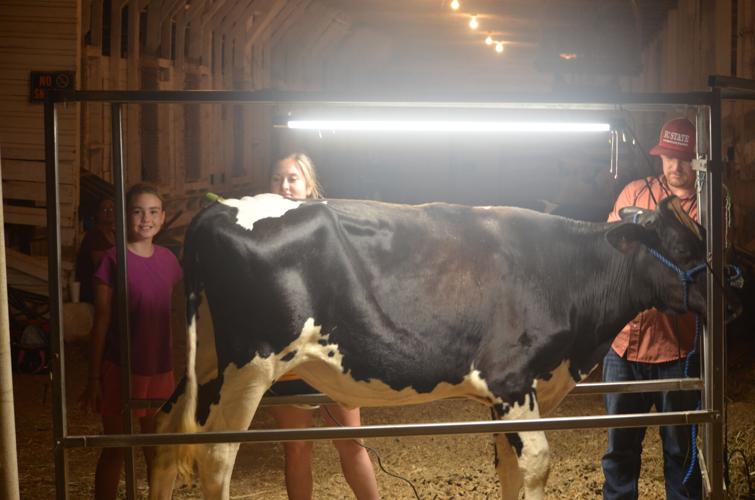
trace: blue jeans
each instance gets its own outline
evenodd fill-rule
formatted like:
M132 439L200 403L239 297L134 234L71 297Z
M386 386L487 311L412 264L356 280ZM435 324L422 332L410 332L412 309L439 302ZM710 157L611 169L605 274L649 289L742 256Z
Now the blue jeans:
M605 500L638 499L638 482L641 466L642 442L647 428L638 428L609 428L608 433L608 448L602 460L605 481L603 489L603 496ZM702 499L702 487L699 467L696 462L693 474L684 485L683 480L689 467L691 455L691 426L660 426L660 432L663 448L665 487L667 499ZM606 394L604 398L608 414L648 413L653 405L658 412L695 410L700 395L697 390L647 393L620 393ZM665 363L652 364L628 361L620 357L610 348L603 362L603 380L607 382L622 381L635 381L684 377L684 359ZM698 370L689 368L696 375Z

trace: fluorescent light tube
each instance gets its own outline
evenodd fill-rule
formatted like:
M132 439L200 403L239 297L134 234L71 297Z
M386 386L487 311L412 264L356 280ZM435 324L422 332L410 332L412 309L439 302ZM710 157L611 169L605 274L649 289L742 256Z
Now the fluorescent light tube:
M333 131L378 131L401 132L474 132L484 133L489 132L525 133L540 132L607 132L611 129L609 123L565 122L545 122L455 121L372 120L291 120L287 122L288 128L295 129Z

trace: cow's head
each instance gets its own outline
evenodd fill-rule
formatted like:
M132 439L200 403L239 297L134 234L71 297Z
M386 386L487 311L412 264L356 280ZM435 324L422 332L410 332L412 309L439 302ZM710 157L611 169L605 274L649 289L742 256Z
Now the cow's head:
M655 211L631 208L621 213L623 219L628 222L617 225L607 232L606 238L613 247L626 254L637 252L637 263L647 270L650 289L658 308L678 313L690 311L706 316L706 249L704 229L684 212L678 198L671 196L661 201ZM733 319L741 309L741 303L725 289L725 298L727 305L727 319Z

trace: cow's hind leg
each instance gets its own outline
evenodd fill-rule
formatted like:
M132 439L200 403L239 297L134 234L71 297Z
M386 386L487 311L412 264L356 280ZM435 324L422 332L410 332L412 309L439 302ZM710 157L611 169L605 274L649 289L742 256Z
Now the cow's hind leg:
M200 402L196 412L207 411L207 420L202 430L207 432L230 431L240 431L248 429L262 396L272 383L269 369L251 362L238 370L233 363L225 369L218 398L207 403L208 407L202 408L202 389L200 388ZM239 443L218 443L198 447L196 455L203 494L206 499L228 499L230 494L230 483L231 475L239 447Z
M549 471L550 454L548 444L543 431L508 433L496 440L499 453L499 462L498 470L502 485L502 494L504 499L517 498L518 493L513 493L513 489L519 485L524 485L525 500L540 500L545 498L544 491ZM506 420L539 418L539 413L536 401L527 401L532 395L527 395L523 405L515 405L511 407L497 407L496 412L500 418ZM516 463L519 473L518 477L508 470L513 466L512 451L516 459Z

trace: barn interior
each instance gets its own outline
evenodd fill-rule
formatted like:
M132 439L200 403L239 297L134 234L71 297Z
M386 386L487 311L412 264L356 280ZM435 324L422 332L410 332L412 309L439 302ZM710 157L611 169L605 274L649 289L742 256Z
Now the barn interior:
M187 0L0 0L0 164L11 336L17 343L30 323L45 330L49 322L49 243L42 99L52 90L224 90L293 92L356 100L437 101L436 106L338 106L317 104L204 103L130 104L124 107L123 159L126 183L153 182L164 194L168 221L158 241L179 253L188 222L208 201L207 192L229 197L267 192L270 169L278 159L292 152L306 152L315 162L327 197L365 199L412 204L433 202L518 206L587 221L604 221L620 191L629 181L659 173L660 162L647 154L665 120L682 115L695 119L697 107L681 105L644 109L483 109L446 103L468 100L489 101L501 93L600 97L622 93L683 93L707 90L710 74L755 79L755 7L747 0ZM60 219L63 297L70 303L75 257L86 230L91 227L98 200L114 193L110 103L75 101L58 109ZM750 277L755 256L755 124L752 105L746 101L726 101L723 108L722 138L726 153L727 245ZM742 451L731 462L733 498L748 498L755 484L746 464L755 457L755 429L745 416L755 408L755 393L746 387L755 377L747 360L755 351L752 313L728 327L728 398L732 411L729 447ZM285 126L290 119L600 122L618 131L613 146L610 132L571 133L515 132L506 133L313 130L294 130ZM52 423L46 378L49 363L35 364L26 357L27 368L13 362L16 399L34 398L17 405L16 420L20 438L32 445L49 437ZM35 453L20 451L21 497L51 497L52 457L38 468ZM567 472L589 476L587 491L554 484L553 498L594 497L600 470L569 463ZM72 356L88 334L93 311L68 304ZM469 484L437 486L439 476L418 479L438 498L468 495L481 498L495 489L471 494ZM73 491L86 496L92 483L93 453L74 460L83 478ZM347 495L342 479L324 481L317 494L323 498ZM97 433L96 420L71 410L72 426ZM258 498L285 498L283 483L277 475L266 492ZM662 471L642 486L648 499L662 490ZM280 463L248 458L257 467L280 467ZM461 441L447 444L452 456L468 445ZM750 305L752 286L747 279L742 294ZM74 406L79 388L69 387L69 404ZM393 415L379 413L373 421L392 421ZM388 497L411 497L403 490L391 491ZM24 428L29 411L41 415ZM82 373L70 375L71 386L81 382ZM463 477L480 479L476 472L465 471ZM618 161L612 161L612 147L618 147ZM263 454L277 454L271 445ZM197 490L182 492L189 499Z

